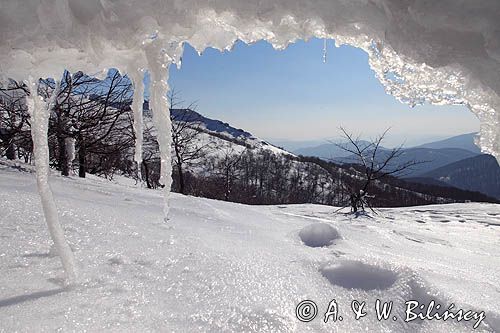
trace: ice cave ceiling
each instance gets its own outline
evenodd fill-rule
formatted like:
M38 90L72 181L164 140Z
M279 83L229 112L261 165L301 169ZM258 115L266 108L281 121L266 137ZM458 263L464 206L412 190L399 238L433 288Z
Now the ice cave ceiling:
M265 40L277 48L284 48L290 42L311 37L332 38L339 44L349 44L363 49L370 55L370 64L388 92L405 103L466 104L481 120L480 143L483 151L493 154L500 160L500 1L496 0L279 0L94 0L0 0L0 72L2 76L22 80L32 77L59 77L64 69L98 73L112 66L126 72L144 69L153 70L180 62L183 42L188 42L200 52L209 47L224 49L230 48L238 38L246 42ZM151 66L152 58L163 66Z

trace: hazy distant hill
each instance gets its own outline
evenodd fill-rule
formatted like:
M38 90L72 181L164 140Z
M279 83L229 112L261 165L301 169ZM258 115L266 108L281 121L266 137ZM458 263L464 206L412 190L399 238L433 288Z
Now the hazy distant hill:
M459 135L442 140L428 143L413 147L407 148L408 150L413 149L441 149L454 148L467 150L476 154L480 154L481 152L479 148L474 143L474 138L478 133L469 133L467 134ZM347 157L349 154L339 148L333 143L323 143L325 144L313 145L307 147L303 147L291 150L297 155L312 156L327 159L342 157Z
M474 144L474 138L478 133L469 133L465 134L456 136L446 139L425 144L418 146L414 148L430 148L434 149L451 148L456 148L465 149L475 153L480 154L481 152L479 147Z
M426 162L415 166L410 170L406 171L404 177L416 177L430 171L461 160L475 156L477 155L470 151L464 149L454 148L433 149L429 148L410 148L404 150L402 155L398 158L393 160L391 164L395 166L403 164L409 161L413 161ZM351 163L356 162L355 157L351 156L344 157L335 159L335 161L342 163ZM388 150L382 150L379 155L381 158L390 151Z
M475 156L478 155L477 154L465 149L457 148L443 148L439 149L423 148L410 148L405 150L399 160L402 163L413 160L416 161L426 161L426 162L415 167L413 172L409 173L405 177L422 175L427 172L458 161Z
M500 168L496 159L490 155L483 154L456 162L431 171L422 175L422 177L431 178L461 189L481 192L495 198L500 199Z
M408 148L404 149L403 155L396 161L394 161L394 165L403 163L409 161L425 161L427 162L414 167L403 176L408 177L417 177L430 171L461 160L473 157L480 153L480 149L474 144L474 140L475 132L457 136L443 140L429 143L416 147ZM355 163L357 162L353 156L338 147L332 143L328 143L317 146L304 148L294 150L294 153L298 155L318 157L327 160L332 160L338 163ZM381 155L389 151L387 148L380 147Z
M351 154L340 148L334 143L326 143L317 146L311 147L302 148L294 150L293 153L297 155L317 157L327 160L330 160L341 157L346 157Z

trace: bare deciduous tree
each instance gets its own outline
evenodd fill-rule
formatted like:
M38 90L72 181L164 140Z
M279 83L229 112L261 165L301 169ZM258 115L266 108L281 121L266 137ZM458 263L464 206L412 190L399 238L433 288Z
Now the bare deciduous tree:
M0 156L4 154L8 160L15 160L18 156L18 148L23 145L26 150L31 151L31 143L29 131L30 124L29 121L29 115L27 110L25 98L28 93L27 87L13 80L9 80L8 85L0 87Z
M197 164L206 154L209 147L208 142L203 142L202 137L202 122L198 113L196 113L196 104L192 103L186 108L181 107L182 101L179 100L177 92L173 88L169 93L170 110L172 125L172 143L173 159L178 179L179 193L186 194L185 173L187 169Z
M84 178L87 172L108 176L113 175L116 167L123 163L123 151L129 149L130 144L134 139L130 110L132 90L131 82L117 71L110 71L107 77L103 80L90 77L80 72L73 74L65 71L53 112L51 116L50 133L56 143L57 150L56 165L63 175L69 175L68 150L66 146L69 138L75 139L78 151L79 176ZM44 79L38 94L47 98L52 94L54 81Z
M217 164L218 168L218 173L220 177L222 177L224 188L224 200L229 201L231 195L233 184L237 176L238 167L246 151L245 150L238 152L232 144L230 147L221 150L222 153Z
M340 148L345 151L352 154L353 166L356 171L360 181L342 184L349 190L349 202L344 206L350 206L352 212L356 213L360 210L365 211L366 205L373 211L370 201L371 197L368 192L370 186L376 182L388 176L401 176L413 167L419 164L425 163L425 161L417 161L413 160L405 161L401 158L404 153L403 146L401 145L390 150L382 149L382 143L389 130L387 130L370 142L363 141L349 133L341 126L343 137L348 141L344 144L335 144Z

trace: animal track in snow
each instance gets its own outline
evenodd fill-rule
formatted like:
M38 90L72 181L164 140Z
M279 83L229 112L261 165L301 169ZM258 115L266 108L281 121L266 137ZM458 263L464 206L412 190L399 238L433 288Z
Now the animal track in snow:
M325 267L320 270L323 276L327 278L331 284L348 289L361 289L366 291L375 289L382 290L390 288L398 278L398 273L391 270L385 269L378 266L366 264L358 261L343 261L332 266Z

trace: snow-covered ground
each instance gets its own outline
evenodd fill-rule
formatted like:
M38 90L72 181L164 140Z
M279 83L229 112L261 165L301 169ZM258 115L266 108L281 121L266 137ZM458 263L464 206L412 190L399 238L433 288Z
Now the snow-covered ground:
M86 179L50 177L62 221L79 265L80 284L70 289L63 288L61 262L50 253L51 243L44 222L33 174L0 166L0 332L89 331L236 332L301 332L318 331L353 332L470 332L475 321L464 322L427 320L404 323L404 301L414 299L425 303L433 299L447 307L453 302L456 309L484 311L486 317L476 331L500 331L500 205L480 204L461 204L380 210L378 216L353 218L348 215L335 213L336 208L316 205L250 206L172 194L170 223L163 222L161 193L124 184L117 184L94 178ZM319 310L318 317L307 324L296 319L296 304L306 299L315 301ZM374 308L376 298L395 302L390 320L377 321ZM323 316L331 299L336 300L342 321L323 323ZM366 317L354 321L350 303L354 300L366 301ZM311 246L328 245L324 247L305 246L301 237Z

